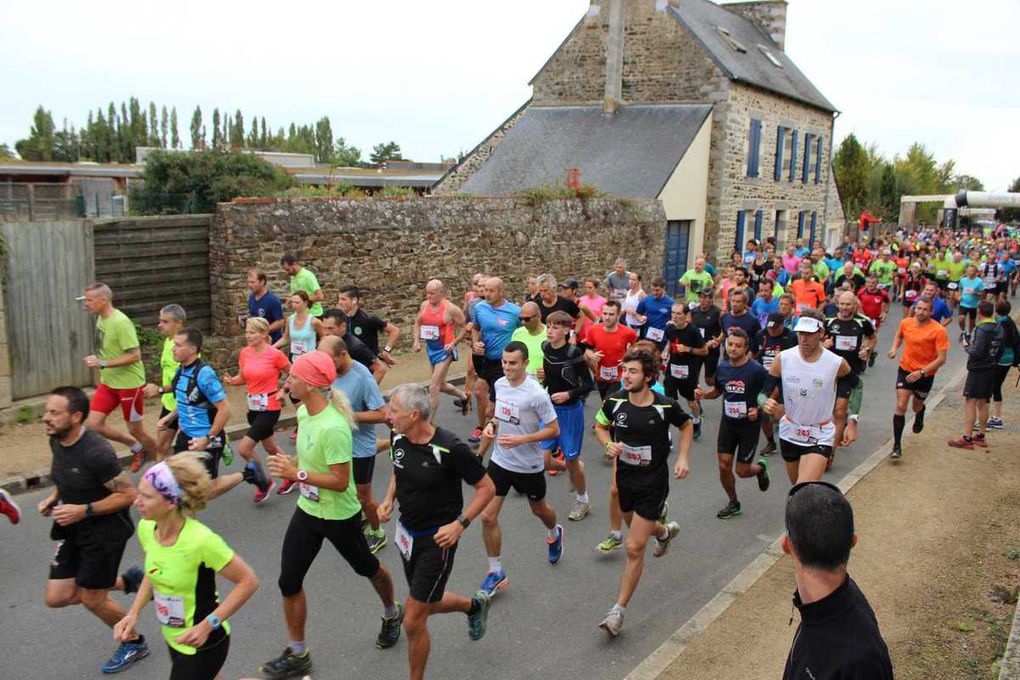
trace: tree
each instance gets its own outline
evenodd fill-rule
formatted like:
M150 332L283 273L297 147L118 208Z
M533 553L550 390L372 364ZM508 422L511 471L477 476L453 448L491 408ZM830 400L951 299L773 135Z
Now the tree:
M170 139L172 149L180 149L181 143L178 127L178 121L176 107L171 108L170 121L170 132L171 137Z
M265 117L262 117L260 121L260 131L259 148L266 150L268 142L267 129Z
M855 219L866 206L868 197L868 164L867 153L852 132L841 142L833 160L835 178L843 201L846 214L849 219Z
M205 132L202 120L202 113L200 107L196 106L195 110L192 117L190 126L191 146L192 150L204 150L206 145Z
M246 141L248 147L254 149L259 148L259 135L258 120L256 117L252 117L251 122L251 129Z
M317 121L315 125L315 154L317 162L326 163L331 162L334 150L331 124L328 117L324 116Z
M1005 222L1015 222L1020 221L1020 208L1001 208L996 211L996 219ZM1020 176L1012 181L1007 190L1012 193L1020 193Z
M159 128L157 116L157 108L154 102L150 102L148 112L148 134L147 141L148 145L157 147L160 146L159 135Z
M16 158L15 157L14 151L5 143L0 143L0 159L5 160L12 159Z
M161 110L160 114L159 131L159 146L162 148L168 148L169 114L166 106L164 105Z
M223 145L221 137L221 120L220 113L218 108L214 108L212 123L213 130L212 131L212 149L218 151L222 149Z
M362 165L361 150L353 146L348 146L344 137L337 138L335 147L332 156L332 165L335 167L358 167Z
M54 161L54 139L55 127L51 114L40 105L36 110L28 138L15 142L15 148L18 154L22 159L34 161Z
M885 162L882 170L879 193L879 212L888 222L898 218L900 194L898 188L894 166L891 163Z
M230 145L232 149L239 149L243 147L245 143L244 134L244 123L243 116L240 110L237 110L230 124Z
M949 192L955 193L961 190L974 191L984 191L985 188L983 184L978 178L964 174L953 176L950 183Z
M374 164L380 164L390 160L401 160L402 158L400 146L393 141L385 143L381 143L374 146L369 160Z

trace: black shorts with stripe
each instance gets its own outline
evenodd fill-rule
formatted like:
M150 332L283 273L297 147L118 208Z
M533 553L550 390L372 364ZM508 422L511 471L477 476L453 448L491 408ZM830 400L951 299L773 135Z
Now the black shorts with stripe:
M432 536L426 535L413 538L411 557L409 561L401 555L405 575L409 588L409 594L414 600L425 603L435 603L442 599L453 564L457 545L455 544L447 548L442 548L436 544Z

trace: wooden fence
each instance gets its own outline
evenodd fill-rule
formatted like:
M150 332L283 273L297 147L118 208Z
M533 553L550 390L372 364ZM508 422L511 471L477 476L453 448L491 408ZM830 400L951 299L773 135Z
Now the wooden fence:
M113 288L115 305L140 325L154 327L158 319L158 310L166 304L177 303L184 307L188 315L188 323L207 333L211 328L209 253L209 228L212 215L197 215L149 217L93 221L94 241L95 277Z

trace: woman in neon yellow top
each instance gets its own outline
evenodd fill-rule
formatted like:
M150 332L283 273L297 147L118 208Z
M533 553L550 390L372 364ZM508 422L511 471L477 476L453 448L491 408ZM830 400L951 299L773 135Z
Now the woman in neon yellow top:
M226 620L235 614L258 588L258 580L252 569L216 534L194 518L194 513L203 508L212 491L212 483L198 453L181 453L155 465L144 473L134 505L143 519L138 523L138 537L145 555L145 576L129 612L114 627L114 637L122 641L133 637L139 613L150 600L155 600L156 613L172 660L171 680L214 680L226 660L231 630ZM220 603L215 585L216 572L236 584L229 595Z

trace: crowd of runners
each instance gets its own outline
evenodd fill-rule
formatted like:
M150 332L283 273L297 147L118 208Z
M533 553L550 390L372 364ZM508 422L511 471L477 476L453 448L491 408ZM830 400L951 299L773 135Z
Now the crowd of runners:
M493 273L475 273L464 296L451 294L462 282L429 280L415 321L403 329L364 310L357 286L342 287L331 307L314 274L290 253L280 260L291 286L284 300L271 291L265 271L248 272L249 306L239 318L246 341L235 366L211 366L202 359L203 334L188 324L185 304L162 307L157 327L164 338L159 377L146 382L135 325L112 304L114 292L100 282L85 290L85 306L96 318L100 350L83 361L99 373L92 399L77 387L58 388L47 401L44 420L53 455L53 489L37 509L54 520L51 537L57 544L44 597L49 608L81 604L112 628L118 647L101 670L119 673L150 653L137 628L138 617L151 600L172 660L172 678L216 678L228 655L231 619L260 586L256 574L219 534L196 518L207 502L247 482L256 504L297 491L298 498L283 540L278 580L287 640L282 653L259 667L268 678L302 677L312 670L306 623L309 605L303 582L325 539L378 594L382 622L375 646L390 649L406 630L411 678L423 678L431 644L426 622L431 614L463 612L471 641L483 638L494 597L508 585L511 562L503 552L500 512L511 491L523 496L542 527L548 563L558 564L565 551L565 524L588 519L593 503L605 505L607 538L588 550L626 553L618 594L598 626L613 638L621 633L629 602L640 580L649 542L655 559L665 557L681 528L667 501L672 479L685 480L706 418L718 418L717 469L725 503L715 515L723 521L742 515L738 479L754 479L759 492L768 492L777 453L793 490L822 479L839 452L858 437L864 391L895 389L892 459L901 459L908 406L914 434L923 431L927 396L954 343L968 355L964 422L949 447L988 447L991 431L1001 427L1002 386L1012 366L1020 364L1020 341L1010 308L1020 280L1018 234L1002 227L989 234L921 228L833 248L751 242L715 266L700 256L676 283L634 272L620 259L607 275L559 281L547 272L528 278L525 290L511 290ZM478 521L489 563L477 592L467 597L446 590L460 536ZM411 350L428 355L430 385L400 384L384 399L380 388L403 330L412 333ZM231 413L226 387L245 388L249 430L233 447L225 436ZM567 475L575 498L566 522L547 500L547 476ZM375 556L391 540L400 554L407 588L402 602L390 572ZM435 424L444 394L471 424L458 434ZM890 360L900 355L895 381L864 375L885 346ZM393 470L383 498L372 497L376 455L389 455ZM125 545L136 530L146 560L119 574ZM590 488L585 463L612 466L610 488ZM145 398L159 398L161 413L155 434L141 425ZM281 411L288 401L297 407L296 429L276 434ZM891 306L902 304L905 319L879 339ZM468 374L462 388L448 381L451 365L462 360ZM130 447L130 469L121 470L110 441ZM10 496L0 491L0 509L17 523L20 512ZM602 459L582 461L583 442L596 438ZM236 584L225 599L217 596L217 574ZM135 596L128 610L109 595L115 589ZM290 436L298 455L286 456L275 438ZM585 400L598 399L593 423L585 423ZM108 420L119 407L128 431ZM236 448L241 472L220 473L233 462Z

